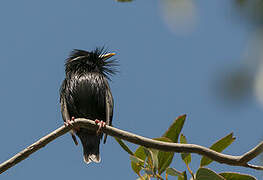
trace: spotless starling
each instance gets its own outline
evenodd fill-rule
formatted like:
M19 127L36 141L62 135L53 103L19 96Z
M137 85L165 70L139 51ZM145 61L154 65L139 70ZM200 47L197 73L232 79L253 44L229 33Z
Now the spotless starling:
M85 129L81 127L75 128L70 132L76 145L78 144L75 134L79 137L83 147L84 160L87 164L91 162L99 163L101 159L100 156L99 145L103 135L101 129L105 124L110 126L112 125L113 109L113 97L108 82L110 80L110 76L116 73L116 68L117 64L115 59L111 60L109 59L116 53L108 53L102 48L97 48L93 51L73 50L69 57L65 63L65 78L60 89L60 100L62 116L65 124L69 125L74 118L84 118L93 120L100 125L99 131ZM106 141L107 135L104 135L104 144Z

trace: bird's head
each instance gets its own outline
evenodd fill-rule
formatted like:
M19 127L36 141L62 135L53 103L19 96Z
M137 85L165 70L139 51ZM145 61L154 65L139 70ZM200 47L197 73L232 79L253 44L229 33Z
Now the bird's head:
M98 73L102 74L108 78L109 78L108 75L111 75L116 73L116 66L118 66L116 59L113 59L109 60L111 57L115 55L115 53L109 53L104 50L104 48L96 48L95 50L88 52L89 51L79 50L77 49L73 50L69 57L66 61L65 66L66 75L76 74L89 73Z

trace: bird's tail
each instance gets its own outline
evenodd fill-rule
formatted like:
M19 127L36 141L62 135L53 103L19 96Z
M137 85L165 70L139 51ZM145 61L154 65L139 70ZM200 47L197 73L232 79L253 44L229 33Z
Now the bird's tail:
M86 132L84 132L80 131L80 132L76 134L78 135L81 141L83 148L84 161L88 164L91 162L99 163L101 161L99 149L100 141L101 137L100 135L98 136L95 134L89 134Z

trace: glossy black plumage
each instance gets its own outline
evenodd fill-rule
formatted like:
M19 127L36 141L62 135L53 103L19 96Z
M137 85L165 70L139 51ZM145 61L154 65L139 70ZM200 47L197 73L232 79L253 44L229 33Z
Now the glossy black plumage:
M93 51L89 52L81 50L74 50L66 61L65 66L66 77L61 86L60 93L61 112L64 121L70 120L72 117L79 118L85 118L94 120L96 119L104 121L108 125L112 125L113 109L113 99L109 85L107 80L109 80L109 76L115 73L116 60L107 60L111 56L103 56L107 53L102 49L97 48ZM100 162L99 147L102 134L97 134L96 131L91 131L83 128L79 128L71 132L74 142L77 143L74 133L80 138L83 148L84 160L86 163L95 162ZM106 134L104 138L104 144L106 141Z

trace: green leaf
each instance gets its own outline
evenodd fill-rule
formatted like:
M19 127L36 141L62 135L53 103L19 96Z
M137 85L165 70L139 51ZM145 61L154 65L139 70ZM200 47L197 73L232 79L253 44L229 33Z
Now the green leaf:
M183 176L178 176L178 180L187 180L187 175L185 170L183 173Z
M237 173L235 172L226 172L218 174L220 175L226 179L229 180L256 180L256 178L250 175Z
M171 168L169 166L166 170L166 172L168 175L175 176L182 176L183 177L182 173L175 169L176 168Z
M196 174L196 180L226 180L225 178L217 174L213 171L209 169L205 168L199 168Z
M133 163L137 164L142 163L144 163L144 161L135 156L131 155L130 154L130 159Z
M142 146L141 146L135 151L134 156L135 156L143 161L145 161L146 157L146 155ZM140 172L142 168L143 165L144 167L144 162L139 163L139 164L132 161L131 162L131 166L134 172L140 176Z
M210 147L210 149L214 150L218 152L221 152L231 144L232 144L232 143L235 139L235 137L233 137L233 133L230 133L230 134L226 136L219 140ZM206 166L207 165L211 163L213 161L207 157L203 156L200 163L200 167Z
M184 161L186 165L189 165L191 161L191 154L189 153L181 153L181 157L183 161ZM182 134L181 133L180 139L180 143L184 144L188 144L187 143L186 137Z
M152 166L152 168L151 166L153 172L154 172L155 175L158 168L158 153L159 151L155 149L151 149L143 147L144 151L146 155L147 158L148 156L148 160Z
M186 115L183 115L176 118L176 119L168 129L162 136L161 138L155 138L155 140L157 140L167 142L174 142L174 143L178 142L178 138L183 126L185 121ZM171 163L174 156L174 152L167 152L159 151L158 156L158 160L159 164L158 171L159 174L162 174Z
M174 155L174 152L169 152L159 151L158 154L158 173L161 175L171 163ZM165 137L162 137L158 138L154 138L154 140L157 140L167 142L172 142L171 140Z
M135 155L134 154L129 148L121 139L114 137L115 139L123 149L131 155Z
M178 117L164 134L163 137L159 138L156 138L156 140L158 140L168 142L178 142L178 138L183 126L185 121L186 115L183 115ZM165 171L165 169L169 166L172 161L174 154L173 152L166 152L158 151L158 170L159 174L160 174ZM140 159L145 161L146 157L145 151L144 150L142 146L141 146L135 151L134 155ZM133 162L131 162L131 166L134 172L138 174L138 176L144 164L137 164Z
M186 117L186 115L183 115L176 118L176 119L169 128L162 136L162 137L166 137L172 140L172 142L176 143L178 142L178 138L181 131L183 127Z
M159 151L155 149L150 149L152 162L153 162L153 169L155 175L158 168L158 153Z

